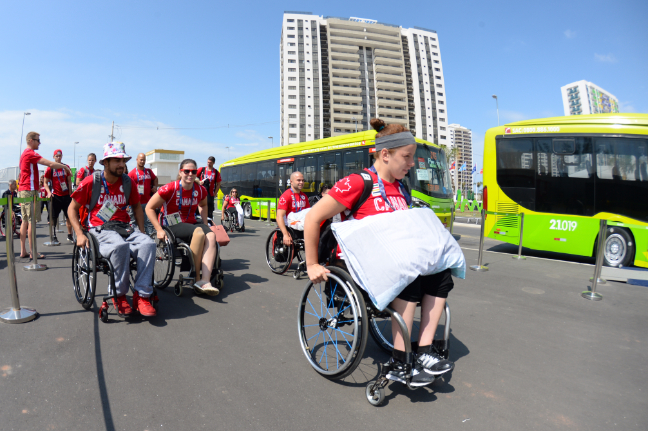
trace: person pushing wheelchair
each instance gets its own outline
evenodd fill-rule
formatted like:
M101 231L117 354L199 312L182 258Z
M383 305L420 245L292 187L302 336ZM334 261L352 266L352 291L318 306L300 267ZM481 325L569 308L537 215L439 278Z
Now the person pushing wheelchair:
M105 167L103 172L98 171L82 180L73 195L68 211L68 216L76 235L76 243L79 248L88 247L88 241L80 221L80 209L84 209L87 214L83 221L89 232L95 236L99 244L99 253L110 261L114 268L116 298L112 302L120 315L127 316L138 310L142 316L153 317L157 313L151 302L150 297L153 292L152 281L156 248L154 241L145 234L143 213L139 199L139 194L125 171L126 163L132 158L125 153L125 145L120 142L111 142L104 145L104 154L99 163ZM137 260L137 272L134 283L133 306L129 305L126 295L129 288L130 262L131 256ZM129 224L130 219L126 209L129 205L132 207L139 230L133 229Z

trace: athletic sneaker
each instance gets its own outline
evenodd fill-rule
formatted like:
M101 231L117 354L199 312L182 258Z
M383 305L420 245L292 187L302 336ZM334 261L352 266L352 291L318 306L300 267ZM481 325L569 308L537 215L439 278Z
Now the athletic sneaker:
M127 300L125 295L123 295L112 299L114 307L120 315L127 316L132 314L132 309L130 305Z
M140 297L137 291L133 295L133 306L134 310L139 312L142 316L150 317L154 317L157 313L151 302L149 298Z
M436 377L429 373L425 372L423 366L416 362L412 370L412 376L410 384L411 386L416 387L425 386L432 383L436 380Z
M417 354L417 358L415 364L422 366L425 372L434 375L440 375L452 370L454 367L454 363L451 361L442 358L438 353L433 350L432 352L426 353Z
M55 233L52 238L53 238L53 242L59 242Z
M67 235L67 241L71 243L75 242L74 241L73 238L71 234Z
M386 375L387 379L395 381L402 383L406 383L406 379L410 376L410 372L407 369L406 364L391 357L387 365L390 368Z

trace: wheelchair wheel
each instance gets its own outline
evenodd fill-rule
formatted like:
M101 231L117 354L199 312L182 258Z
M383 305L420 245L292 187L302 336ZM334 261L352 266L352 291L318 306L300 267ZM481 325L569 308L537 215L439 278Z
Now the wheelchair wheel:
M273 273L282 274L286 272L292 263L294 256L294 244L290 246L283 245L283 235L280 229L276 229L270 233L266 242L266 262Z
M386 352L391 354L393 349L393 342L391 320L391 316L386 312L381 313L370 316L369 325L369 330L372 337L378 346ZM420 305L415 312L411 336L412 343L416 343L418 339L420 328Z
M360 363L366 346L367 328L366 306L363 298L354 283L348 283L333 270L328 276L328 282L318 284L308 283L302 295L299 306L298 321L299 336L302 349L311 366L320 374L329 379L341 379L351 374Z
M153 280L154 287L161 289L165 289L170 283L173 278L175 267L175 252L174 247L170 240L167 237L167 240L158 244L156 248L156 254L155 259Z
M231 231L233 222L231 219L231 218L227 212L225 211L223 214L223 218L221 221L221 223L226 231Z
M384 387L376 386L376 381L370 381L366 387L366 394L367 400L371 405L375 406L379 406L384 402L385 398L385 392Z
M96 281L97 253L94 246L94 242L89 236L88 248L79 248L75 243L73 251L72 266L72 278L75 297L77 301L81 304L83 308L87 310L93 306L96 289Z

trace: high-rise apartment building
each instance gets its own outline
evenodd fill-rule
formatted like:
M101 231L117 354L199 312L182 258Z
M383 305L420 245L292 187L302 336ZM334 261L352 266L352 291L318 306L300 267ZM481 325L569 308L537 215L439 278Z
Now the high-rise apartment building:
M472 134L471 130L456 124L450 124L448 127L450 142L449 148L456 147L455 165L455 169L451 171L453 182L461 190L465 192L472 190L473 183L472 178L473 159L472 156ZM461 171L460 170L465 163L465 169Z
M446 93L438 37L435 31L416 27L408 29L367 19L324 17L305 12L284 12L280 47L281 61L281 146L370 129L370 118L379 117L390 123L399 123L409 129L418 137L437 143L448 145Z
M582 80L561 87L564 110L564 115L578 115L608 113L619 113L618 99L610 93L590 82Z

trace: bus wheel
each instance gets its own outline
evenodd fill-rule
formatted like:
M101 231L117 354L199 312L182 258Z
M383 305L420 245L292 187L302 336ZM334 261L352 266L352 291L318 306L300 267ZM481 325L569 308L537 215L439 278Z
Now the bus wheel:
M244 217L244 218L249 219L251 219L252 215L251 203L243 203L242 206Z
M604 263L606 266L617 267L622 267L631 266L634 261L635 251L635 245L631 234L624 229L616 227L610 227L607 231L607 235L605 243L604 254Z

